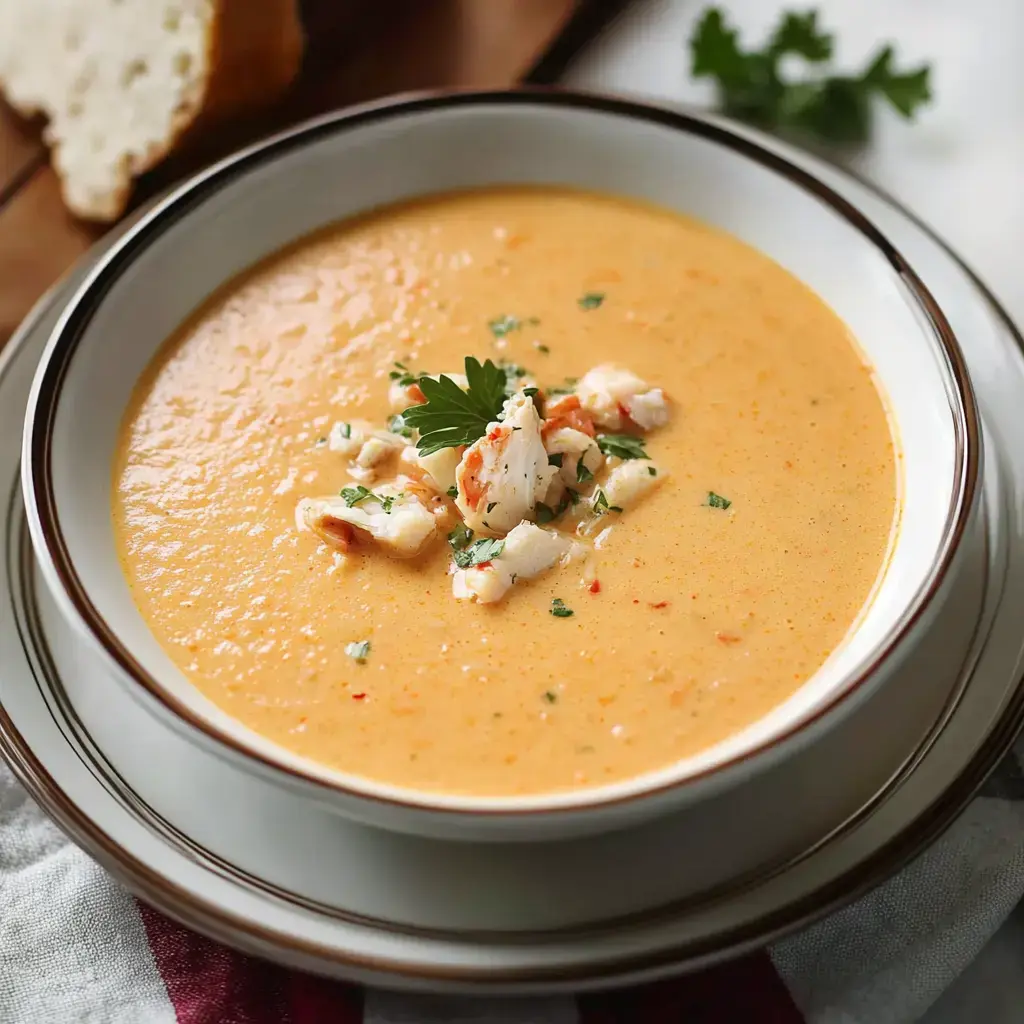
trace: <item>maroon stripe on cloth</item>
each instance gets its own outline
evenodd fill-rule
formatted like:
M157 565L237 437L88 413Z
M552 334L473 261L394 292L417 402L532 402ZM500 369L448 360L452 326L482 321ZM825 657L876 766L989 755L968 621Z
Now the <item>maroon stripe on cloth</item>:
M155 963L164 981L178 1024L362 1024L362 994L358 987L295 972L231 950L180 926L140 902L140 912Z
M580 1024L734 1024L806 1024L804 1019L766 953L761 953L697 973L645 986L578 998Z

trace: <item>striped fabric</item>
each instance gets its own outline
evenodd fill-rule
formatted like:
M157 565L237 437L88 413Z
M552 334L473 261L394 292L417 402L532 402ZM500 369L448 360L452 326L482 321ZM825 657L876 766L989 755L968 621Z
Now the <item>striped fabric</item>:
M4 769L0 766L0 1023L5 1024L684 1024L906 1024L917 1019L979 950L1024 893L1024 800L1018 751L948 833L904 872L851 907L766 951L702 973L650 986L591 995L516 1000L418 996L371 991L294 972L239 954L190 932L130 897L51 825Z

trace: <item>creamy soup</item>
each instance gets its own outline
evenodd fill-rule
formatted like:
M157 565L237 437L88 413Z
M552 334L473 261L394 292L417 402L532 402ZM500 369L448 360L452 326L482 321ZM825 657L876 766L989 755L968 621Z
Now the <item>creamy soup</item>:
M266 738L336 769L415 789L490 795L526 794L603 784L667 765L734 734L786 699L818 669L859 618L883 565L896 512L896 460L886 412L870 371L841 321L813 293L772 261L729 236L668 212L609 197L560 190L515 188L439 196L373 212L281 253L217 295L170 343L141 381L126 416L114 478L114 522L125 574L145 621L182 671L210 700ZM395 416L396 388L423 411L420 374L448 374L457 387L468 355L502 368L511 394L503 419L448 451L444 493L424 495L418 435ZM463 463L452 486L452 465L483 444L520 444L546 445L527 493L522 538L552 545L551 555L486 591L515 543L508 525L485 524L488 508L507 499L499 479L481 495ZM600 402L618 394L602 373L644 382L605 409ZM552 424L587 448L553 452ZM397 532L393 538L347 522L359 513ZM424 534L398 536L418 515Z

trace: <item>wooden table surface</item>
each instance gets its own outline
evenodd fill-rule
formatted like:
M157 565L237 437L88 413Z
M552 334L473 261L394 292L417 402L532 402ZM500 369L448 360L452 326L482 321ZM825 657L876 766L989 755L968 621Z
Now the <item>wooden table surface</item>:
M498 87L514 84L536 60L572 15L576 0L364 0L331 0L324 17L333 24L311 24L307 58L298 84L283 104L256 121L233 128L235 144L323 111L405 90L446 86ZM37 125L24 123L0 104L0 346L4 343L33 304L106 229L76 221L65 212ZM147 176L137 190L137 202L182 175L212 153L194 152ZM338 11L347 8L350 14L339 24Z

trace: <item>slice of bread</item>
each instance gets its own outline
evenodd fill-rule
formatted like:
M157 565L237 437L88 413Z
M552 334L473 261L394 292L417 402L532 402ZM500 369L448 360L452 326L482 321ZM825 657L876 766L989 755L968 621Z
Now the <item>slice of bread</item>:
M298 72L304 46L296 0L0 0L0 87L13 107L26 116L40 114L48 120L45 131L67 206L83 219L113 221L124 211L130 196L132 179L161 161L188 133L215 120L272 102L283 93Z

